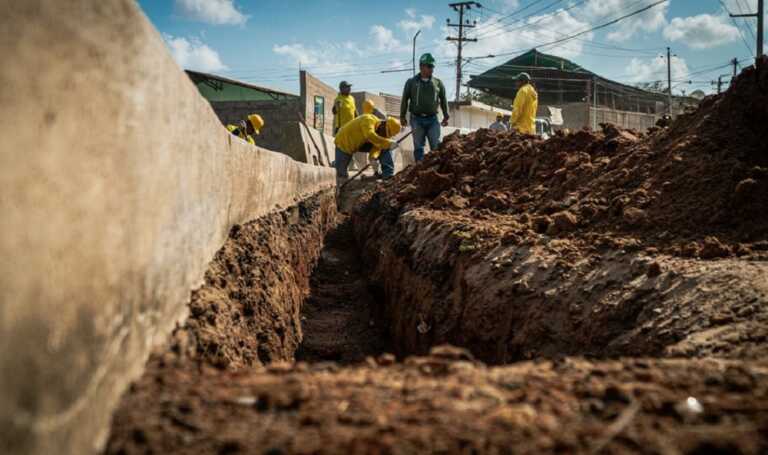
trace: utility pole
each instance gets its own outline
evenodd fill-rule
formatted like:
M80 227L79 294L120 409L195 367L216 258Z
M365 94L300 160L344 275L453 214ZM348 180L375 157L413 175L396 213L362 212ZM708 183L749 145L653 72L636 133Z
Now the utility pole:
M481 8L480 4L474 1L468 1L464 2L452 3L448 6L459 14L459 20L457 24L452 24L448 18L446 21L448 27L458 27L458 37L447 37L447 41L456 41L458 45L458 49L456 63L456 86L455 99L458 109L458 103L460 99L460 88L462 80L462 50L464 42L477 42L477 39L472 39L464 37L464 28L475 28L476 20L470 25L469 20L465 21L464 16L465 10L468 11L474 6Z
M758 9L757 13L749 14L728 14L734 18L746 18L757 17L757 32L756 37L757 41L756 46L756 67L760 67L761 58L764 53L763 47L764 45L764 17L765 13L764 4L764 0L758 0Z
M737 75L737 72L738 60L737 58L733 58L730 63L733 65L733 77L734 79Z
M671 52L670 47L667 47L667 65L668 87L668 103L667 110L669 115L672 116L672 97L671 74Z

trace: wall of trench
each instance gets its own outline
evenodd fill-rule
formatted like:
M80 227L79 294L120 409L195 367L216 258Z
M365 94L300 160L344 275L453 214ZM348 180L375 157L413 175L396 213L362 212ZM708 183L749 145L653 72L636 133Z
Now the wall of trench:
M766 323L768 319L768 267L764 262L733 259L702 261L633 251L615 250L577 262L565 262L554 241L521 246L501 242L489 252L479 255L461 246L467 239L460 227L428 210L416 209L401 213L400 209L383 204L380 195L375 194L356 209L353 215L356 239L375 285L382 291L394 349L399 356L428 353L431 346L447 343L469 348L476 357L488 363L499 364L535 358L554 358L577 355L596 357L641 356L758 358L768 355Z
M0 238L0 453L92 453L103 447L113 409L129 383L141 374L151 349L166 340L173 328L187 317L191 289L199 289L190 306L207 298L205 270L227 239L238 234L231 228L261 218L268 223L262 240L270 242L269 228L292 233L306 222L316 227L301 236L309 248L321 238L322 220L330 219L334 179L333 171L299 163L283 155L249 145L227 133L209 106L171 57L161 37L132 0L86 1L35 0L4 3L0 26L6 39L0 41L0 52L9 63L0 70L0 189L3 234ZM295 309L265 308L264 322L274 313L275 325L285 327L284 339L269 339L254 346L257 356L281 357L295 345ZM274 280L284 279L282 269L272 269L255 284L267 299ZM237 355L203 337L204 354L237 360ZM288 257L282 263L297 270L296 280L311 264ZM238 268L250 260L244 255L232 264ZM283 300L296 303L298 290Z

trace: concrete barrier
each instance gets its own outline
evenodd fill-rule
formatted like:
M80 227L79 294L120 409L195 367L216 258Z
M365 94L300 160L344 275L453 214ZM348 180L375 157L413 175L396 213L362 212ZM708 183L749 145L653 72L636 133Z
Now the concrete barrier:
M0 453L90 453L98 450L105 438L111 412L125 386L140 373L148 353L184 317L190 290L201 283L206 266L225 239L230 227L335 185L333 170L298 163L283 155L256 148L228 134L205 101L167 52L162 39L132 0L0 1L0 54L5 62L0 70L0 392Z

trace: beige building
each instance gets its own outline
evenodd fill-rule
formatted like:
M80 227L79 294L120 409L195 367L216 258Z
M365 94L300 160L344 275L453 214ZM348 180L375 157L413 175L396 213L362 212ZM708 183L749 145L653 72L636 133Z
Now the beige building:
M449 123L449 127L455 128L465 132L476 130L480 128L486 128L496 121L496 116L500 113L508 119L512 111L491 106L477 101L462 101L460 102L448 102L450 116Z

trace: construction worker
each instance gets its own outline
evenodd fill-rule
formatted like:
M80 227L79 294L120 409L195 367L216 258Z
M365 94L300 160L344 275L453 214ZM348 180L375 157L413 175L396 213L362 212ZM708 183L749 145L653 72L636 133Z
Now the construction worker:
M437 119L438 107L443 111L443 117L442 126L447 126L450 117L448 112L446 91L442 81L432 75L436 61L431 54L427 53L421 56L419 61L420 67L420 72L405 83L401 104L400 121L403 126L408 126L406 115L410 112L410 121L413 134L415 162L423 160L425 140L429 140L430 149L435 150L439 145L441 123Z
M507 125L503 122L504 116L503 114L499 113L496 116L496 121L489 126L489 129L498 132L504 132L508 131L508 129Z
M386 120L386 115L376 108L375 104L371 99L366 99L363 104L362 110L364 114L372 114L381 120ZM374 171L374 177L378 179L383 177L381 172L379 160L372 160L370 163L372 168Z
M259 135L261 129L264 125L264 122L261 116L257 114L252 114L247 117L247 121L241 120L238 125L228 124L226 127L229 132L255 146L255 142L252 135Z
M510 128L515 130L522 134L528 134L533 135L536 133L535 122L538 105L538 95L531 83L531 76L527 73L520 73L517 78L517 93L513 104L513 108L510 120Z
M401 129L401 123L394 117L388 117L383 120L372 114L363 114L341 128L335 138L335 161L334 166L336 170L337 178L348 178L347 168L355 152L366 152L371 160L379 160L382 170L383 178L388 179L394 175L394 164L390 149L394 148L394 142L389 139L398 134Z
M358 116L354 98L350 95L352 85L346 81L342 81L339 85L340 92L334 101L332 111L334 115L334 135L336 135L339 129Z

